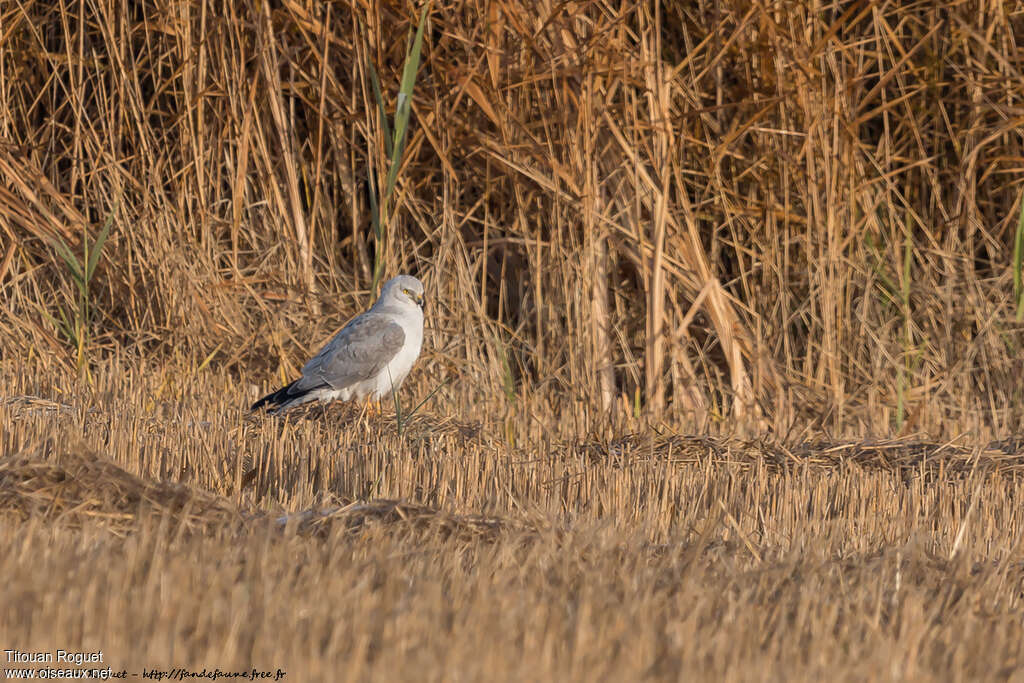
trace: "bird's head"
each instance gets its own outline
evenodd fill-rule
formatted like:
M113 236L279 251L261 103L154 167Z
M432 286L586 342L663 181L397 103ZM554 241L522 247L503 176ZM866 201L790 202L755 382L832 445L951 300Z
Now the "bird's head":
M381 300L388 300L403 304L411 303L423 308L425 303L424 298L424 286L420 280L410 275L403 274L392 278L384 284L381 293Z

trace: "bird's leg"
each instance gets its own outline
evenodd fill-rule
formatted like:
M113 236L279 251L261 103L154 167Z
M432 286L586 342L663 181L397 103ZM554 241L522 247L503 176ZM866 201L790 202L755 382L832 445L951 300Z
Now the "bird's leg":
M380 399L371 399L364 402L359 419L361 420L367 417L376 417L381 414Z

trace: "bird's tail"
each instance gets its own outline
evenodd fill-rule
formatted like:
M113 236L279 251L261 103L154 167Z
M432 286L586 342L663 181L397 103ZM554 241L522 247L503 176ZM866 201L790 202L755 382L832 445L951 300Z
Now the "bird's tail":
M276 391L270 393L258 400L251 406L250 410L255 411L260 409L266 407L269 412L278 412L301 400L307 392L295 388L298 381L297 380Z

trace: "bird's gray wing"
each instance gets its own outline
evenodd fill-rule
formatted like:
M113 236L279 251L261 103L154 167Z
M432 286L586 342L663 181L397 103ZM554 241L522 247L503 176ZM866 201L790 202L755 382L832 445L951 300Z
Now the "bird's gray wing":
M305 365L300 383L302 390L325 385L338 390L357 382L367 380L379 373L404 345L405 335L403 328L388 315L369 311L352 320Z

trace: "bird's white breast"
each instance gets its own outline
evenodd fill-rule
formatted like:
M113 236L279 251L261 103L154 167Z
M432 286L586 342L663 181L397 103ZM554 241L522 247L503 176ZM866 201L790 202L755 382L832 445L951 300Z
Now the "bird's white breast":
M380 399L390 395L393 386L397 389L402 383L411 370L421 351L423 336L423 312L418 306L410 306L402 311L402 315L398 316L396 320L402 327L405 334L404 344L397 353L375 379L374 386L371 390L375 399Z

